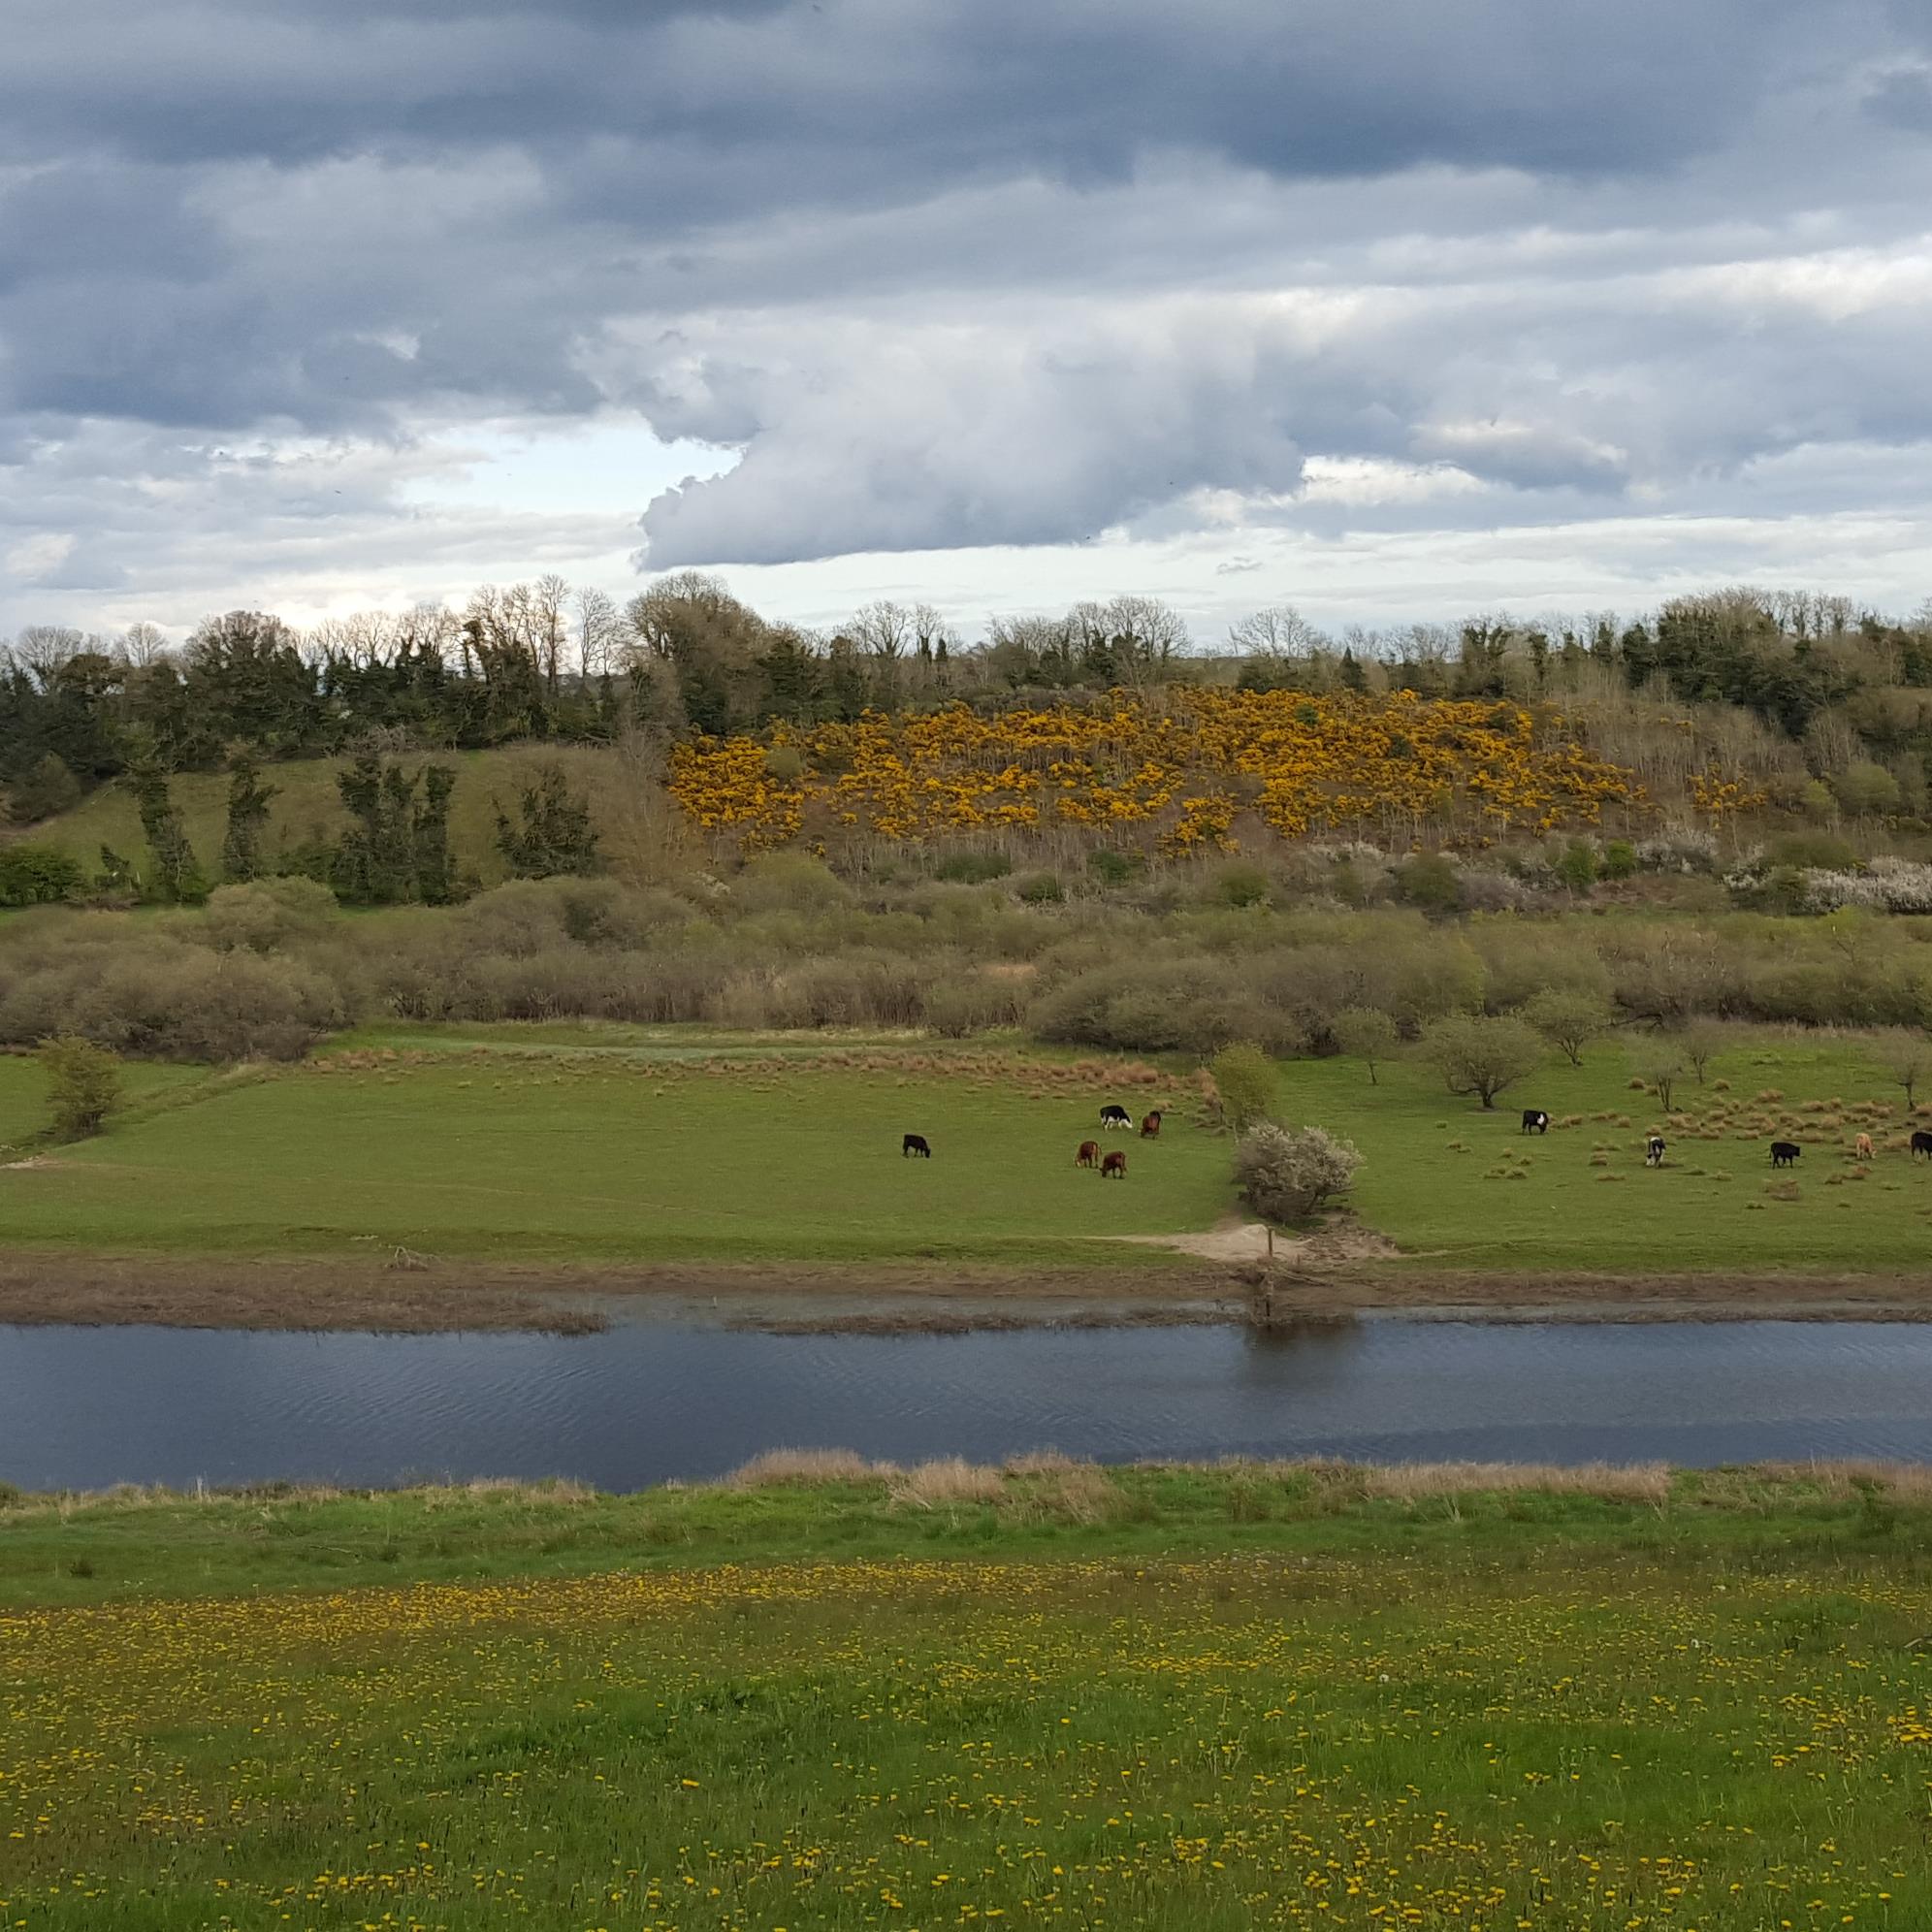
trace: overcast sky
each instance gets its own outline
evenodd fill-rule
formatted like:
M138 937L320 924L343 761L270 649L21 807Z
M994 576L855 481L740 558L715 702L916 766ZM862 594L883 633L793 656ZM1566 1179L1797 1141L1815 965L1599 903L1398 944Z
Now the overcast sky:
M259 603L302 620L554 570L628 596L652 569L718 567L761 609L821 624L874 596L931 597L975 635L989 615L1131 589L1171 597L1208 641L1241 609L1290 600L1324 622L1647 606L1682 588L1737 579L1841 590L1905 611L1932 586L1932 0L8 0L0 72L0 631L42 620L105 628Z

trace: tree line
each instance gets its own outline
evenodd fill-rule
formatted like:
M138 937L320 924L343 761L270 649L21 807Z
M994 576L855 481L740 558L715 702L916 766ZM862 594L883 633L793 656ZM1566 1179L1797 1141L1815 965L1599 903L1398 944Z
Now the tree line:
M262 762L344 752L370 736L431 751L531 741L608 743L629 732L722 734L855 719L867 710L1004 701L1208 679L1256 689L1412 691L1421 695L1560 700L1604 682L1690 703L1728 703L1807 750L1816 770L1837 770L1860 755L1923 766L1932 756L1932 605L1902 624L1831 596L1736 589L1675 598L1647 618L1531 622L1499 617L1328 634L1284 605L1238 621L1223 644L1200 650L1175 611L1153 597L1119 596L1048 616L1000 617L971 645L929 604L872 603L827 635L761 616L715 577L689 571L662 579L623 607L597 589L572 590L561 577L477 592L462 609L434 604L334 621L302 632L269 612L236 611L207 620L177 648L145 624L112 638L48 625L24 629L0 658L0 781L18 822L58 813L107 779L221 769L240 753Z

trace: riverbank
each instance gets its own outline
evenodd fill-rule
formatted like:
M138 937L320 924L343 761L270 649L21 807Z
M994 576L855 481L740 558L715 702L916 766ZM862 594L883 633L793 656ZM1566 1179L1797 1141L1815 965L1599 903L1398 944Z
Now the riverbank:
M434 1261L407 1253L344 1261L311 1257L266 1260L23 1254L0 1255L0 1326L95 1326L413 1335L515 1332L591 1336L627 1321L668 1321L786 1335L940 1334L1027 1330L1317 1323L1381 1318L1485 1323L1642 1323L1748 1320L1932 1322L1932 1274L1576 1274L1442 1270L1422 1259L1348 1263L1320 1273L1297 1268L1295 1247L1284 1240L1276 1269L1175 1257L1127 1268L789 1263L669 1263L633 1266Z
M0 1505L0 1909L48 1932L258 1923L834 1928L992 1921L1227 1932L1256 1924L1672 1924L1742 1932L1790 1919L1903 1930L1932 1917L1932 1874L1916 1858L1928 1744L1924 1566L1932 1548L1932 1488L1921 1469L1363 1469L1333 1464L1100 1468L1052 1457L886 1467L827 1454L768 1460L724 1483L610 1497L563 1485L22 1499Z
M38 1254L0 1255L0 1326L209 1329L425 1335L516 1332L591 1336L621 1322L664 1322L785 1335L940 1335L1018 1329L1183 1328L1313 1324L1380 1318L1433 1322L1932 1322L1932 1275L1904 1275L1505 1273L1438 1270L1420 1260L1344 1265L1325 1272L1295 1269L1293 1243L1282 1240L1280 1266L1227 1266L1184 1257L1127 1269L935 1265L829 1267L812 1262L670 1262L627 1268L530 1262L435 1262L407 1254L364 1260L221 1260Z

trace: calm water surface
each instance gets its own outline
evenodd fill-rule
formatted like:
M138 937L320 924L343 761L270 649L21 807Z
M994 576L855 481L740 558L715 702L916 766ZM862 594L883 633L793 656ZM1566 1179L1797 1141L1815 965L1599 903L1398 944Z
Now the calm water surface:
M1104 1460L1326 1453L1363 1460L1720 1461L1872 1455L1932 1462L1932 1326L1779 1323L1500 1327L1376 1322L1272 1339L1230 1329L1028 1332L958 1336L774 1336L673 1326L630 1325L595 1336L287 1335L133 1329L0 1329L0 1478L31 1489L305 1477L371 1485L438 1477L568 1475L613 1490L721 1472L768 1446L837 1445L898 1461L956 1453L981 1461L1046 1444Z

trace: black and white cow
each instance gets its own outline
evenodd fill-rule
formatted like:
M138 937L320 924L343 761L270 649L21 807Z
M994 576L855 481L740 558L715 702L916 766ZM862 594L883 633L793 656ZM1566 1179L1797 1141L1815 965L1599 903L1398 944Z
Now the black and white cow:
M1661 1167L1666 1147L1666 1142L1660 1137L1653 1133L1647 1140L1646 1166L1653 1168Z
M1103 1107L1100 1112L1100 1123L1103 1129L1132 1129L1133 1121L1128 1110L1116 1104L1110 1104Z
M1521 1132L1526 1134L1531 1131L1546 1135L1550 1124L1550 1117L1547 1111L1539 1110L1524 1110L1521 1118Z

